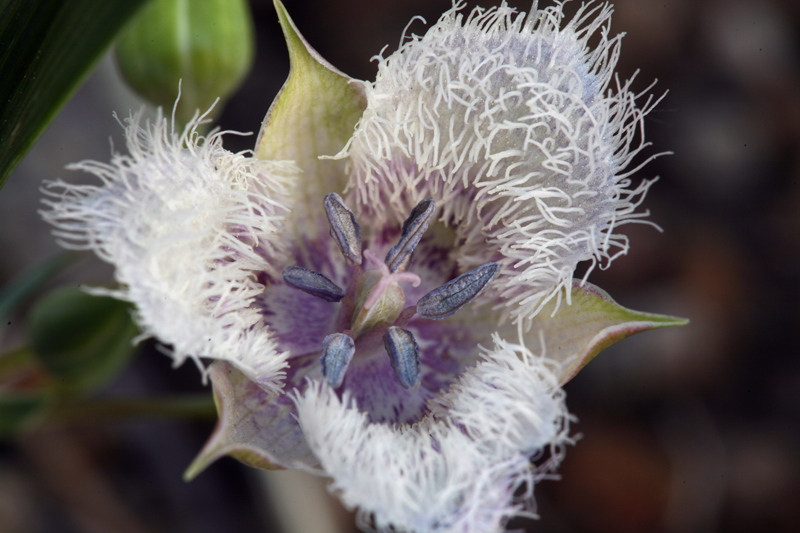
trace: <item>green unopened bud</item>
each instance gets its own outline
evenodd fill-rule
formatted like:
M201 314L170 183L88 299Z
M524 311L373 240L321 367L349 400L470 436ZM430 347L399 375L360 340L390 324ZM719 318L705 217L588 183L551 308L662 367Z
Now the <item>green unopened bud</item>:
M132 341L139 332L130 315L131 304L108 297L90 295L76 288L69 287L56 290L45 296L34 305L29 316L30 339L33 351L58 382L63 389L76 392L88 391L105 383L120 372L128 362L134 351Z
M170 110L177 98L179 80L182 80L181 97L176 117L184 125L197 110L206 111L218 96L223 103L241 83L251 67L254 54L254 34L250 10L245 0L155 0L143 9L117 39L116 54L120 69L127 82L143 97L155 104Z

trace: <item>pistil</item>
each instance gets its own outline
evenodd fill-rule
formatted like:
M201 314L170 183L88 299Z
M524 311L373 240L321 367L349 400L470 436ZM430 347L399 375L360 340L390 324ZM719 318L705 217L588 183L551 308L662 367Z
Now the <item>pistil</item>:
M405 272L390 272L386 264L369 250L365 250L363 256L377 268L367 270L360 279L357 290L355 306L351 322L351 329L355 339L381 323L393 324L405 307L405 294L398 282L403 281L411 282L414 287L418 286L422 282L416 274Z
M418 275L408 272L390 272L389 267L374 254L369 250L365 250L364 255L372 264L376 266L380 276L378 283L371 291L364 305L364 309L370 309L382 295L386 288L393 284L395 285L401 281L406 281L411 282L413 287L420 286L421 280Z

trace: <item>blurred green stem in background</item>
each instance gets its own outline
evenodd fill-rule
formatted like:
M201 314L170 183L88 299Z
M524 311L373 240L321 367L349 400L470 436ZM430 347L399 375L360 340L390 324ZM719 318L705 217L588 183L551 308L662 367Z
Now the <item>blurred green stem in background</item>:
M168 396L154 396L139 398L112 398L65 405L57 407L50 412L47 418L48 422L106 422L121 421L134 418L174 418L183 420L192 419L215 421L218 417L212 394L210 392L202 393Z

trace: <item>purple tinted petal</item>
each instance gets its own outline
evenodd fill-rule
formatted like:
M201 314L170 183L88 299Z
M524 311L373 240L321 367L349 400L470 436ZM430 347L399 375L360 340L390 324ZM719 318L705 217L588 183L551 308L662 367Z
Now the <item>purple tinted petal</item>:
M382 344L367 350L358 348L345 377L343 390L348 390L354 397L360 410L368 414L372 422L395 423L413 423L419 421L427 412L426 402L452 384L467 367L475 364L479 357L478 344L491 345L491 334L499 330L495 313L478 313L465 310L463 317L459 315L439 321L420 319L412 320L406 328L413 333L419 347L420 363L420 387L408 391L400 383Z
M434 390L429 389L424 379L418 388L411 390L405 389L398 380L387 356L384 351L381 357L371 358L367 361L353 361L345 377L344 390L350 391L357 403L359 410L368 414L372 422L393 423L412 423L418 421L426 410L424 402L433 397L440 383L434 380Z
M257 299L257 303L262 310L263 320L269 327L277 342L281 351L289 351L292 358L321 352L323 339L335 330L335 322L340 304L332 304L284 284L267 286L264 291Z

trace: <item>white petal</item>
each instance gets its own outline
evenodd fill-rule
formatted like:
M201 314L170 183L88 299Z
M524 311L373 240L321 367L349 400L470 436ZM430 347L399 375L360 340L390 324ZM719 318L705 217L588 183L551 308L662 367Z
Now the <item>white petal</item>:
M429 404L436 417L450 420L462 429L485 450L500 459L516 452L532 456L549 445L568 441L569 417L565 403L565 395L559 386L560 365L554 361L534 355L526 347L506 342L495 335L493 339L495 346L493 350L482 349L482 361L468 370L450 390Z
M499 343L496 351L484 353L485 360L463 376L461 382L435 404L433 413L414 425L393 426L369 422L346 391L341 400L324 382L312 382L306 391L296 398L299 422L309 445L332 480L331 488L349 508L358 507L366 523L371 519L380 531L392 531L482 533L500 531L508 517L532 511L532 486L545 472L531 466L529 458L552 446L556 453L542 468L548 471L556 466L561 457L560 446L567 441L568 420L562 391L555 385L556 378L546 361L517 346ZM521 498L515 497L515 491L524 485L527 489ZM467 409L477 409L474 414L467 415Z
M639 108L629 82L610 89L621 36L609 38L610 5L584 5L570 22L562 25L561 5L541 10L526 19L503 3L498 9L475 10L468 18L458 13L458 5L446 13L422 38L414 36L389 57L381 60L375 85L367 89L368 105L347 152L355 171L351 182L360 212L371 212L372 220L399 219L419 200L430 195L441 208L440 220L454 225L463 244L458 253L460 271L468 271L490 260L502 265L495 284L502 292L507 315L530 320L560 289L567 290L578 261L609 261L628 250L625 237L613 233L615 226L643 215L635 212L650 183L631 189L626 168L645 143L633 144L653 101ZM591 37L598 42L592 49L588 43Z
M128 155L115 154L110 164L86 161L68 167L93 174L102 180L102 185L74 185L59 181L45 184L46 206L42 216L56 227L55 234L66 248L90 249L115 266L115 277L122 287L115 291L101 291L136 304L136 318L145 336L154 336L173 346L176 365L189 356L199 363L200 356L231 361L253 380L266 388L279 388L286 355L278 353L258 312L250 306L263 287L255 278L260 271L276 277L283 250L277 238L287 209L281 204L285 177L296 170L289 164L255 160L243 153L237 155L222 149L220 132L204 138L196 131L203 117L191 122L181 134L175 133L160 113L155 123L141 124L141 112L130 116L126 129Z

